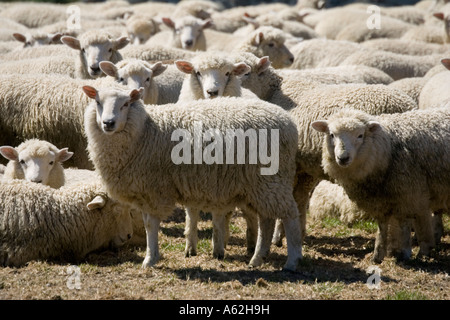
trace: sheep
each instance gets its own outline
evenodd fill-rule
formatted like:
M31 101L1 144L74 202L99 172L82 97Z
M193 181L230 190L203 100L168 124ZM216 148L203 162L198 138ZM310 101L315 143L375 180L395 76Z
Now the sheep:
M161 104L176 103L179 99L179 97L184 80L185 74L179 70L175 64L168 64L166 70L159 76L154 81L158 89L158 100L156 104Z
M203 20L190 16L185 16L184 18L172 19L168 17L163 17L162 20L164 24L171 28L171 31L163 31L156 34L147 41L147 44L151 45L160 44L158 45L165 44L177 48L193 51L206 51L207 45L203 30L212 26L212 19Z
M183 17L187 15L190 15L204 20L210 18L212 13L221 11L225 8L222 5L216 2L200 0L191 0L189 1L182 1L178 2L172 16L176 18L177 17Z
M3 61L7 61L28 59L32 59L44 57L44 56L49 57L62 56L69 57L73 57L72 61L76 56L75 51L71 49L65 45L61 44L61 45L56 44L56 45L47 46L31 47L24 48L20 50L15 50L2 55L1 58Z
M151 36L155 34L160 31L159 25L155 20L150 17L141 15L134 15L126 21L126 26L131 45L132 44L145 44Z
M56 74L65 75L72 78L76 78L76 72L75 67L73 61L73 57L57 56L52 57L50 56L45 56L40 58L26 59L14 61L5 61L0 63L0 74Z
M391 87L402 91L412 98L420 108L420 105L419 98L422 90L427 81L422 77L414 77L410 78L405 78L395 81L388 85Z
M71 158L74 152L68 152L68 148L59 149L52 144L46 141L35 139L31 139L22 143L16 148L9 146L4 146L0 147L0 154L9 161L4 174L3 180L7 180L20 179L49 186L56 189L62 187L65 181L64 169L62 163Z
M399 91L383 85L364 85L360 84L338 85L326 85L306 79L282 79L270 65L270 60L266 57L258 58L253 55L243 53L234 57L238 61L243 61L251 67L251 72L240 79L243 87L249 89L262 99L280 106L291 114L298 128L297 173L297 183L294 189L294 196L298 205L304 235L306 220L306 207L310 193L319 181L327 178L320 166L322 139L321 135L310 128L309 124L318 117L324 117L334 113L344 107L350 107L363 110L373 114L402 112L418 108L410 97ZM279 244L281 240L276 237L273 242ZM276 234L280 235L279 229Z
M422 55L442 54L450 51L450 47L444 45L429 43L425 43L418 41L409 41L402 39L373 39L360 44L365 48L376 50L387 51L400 54L413 55L417 55L424 56Z
M83 134L83 117L84 107L89 100L80 89L83 85L93 84L102 82L104 86L123 86L114 82L110 77L93 80L72 79L66 76L55 74L51 76L39 74L26 74L18 76L14 74L0 75L0 145L10 145L15 146L28 139L34 138L49 141L58 146L68 147L75 154L66 162L66 166L73 166L82 169L92 169L92 164L89 160L86 150L87 142Z
M39 32L35 32L34 34L26 33L28 34L17 33L13 33L13 37L18 41L23 43L23 48L30 47L35 47L45 45L56 44L60 43L60 39L62 35L62 34L58 33L54 34L51 34Z
M380 7L380 12L382 15L397 19L408 23L416 25L422 25L425 21L425 17L426 13L422 10L413 6L407 5L406 6L384 7Z
M337 7L337 8L328 9L321 12L318 16L318 21L314 26L313 24L314 29L319 36L328 39L335 39L339 32L348 25L355 22L360 21L366 22L370 14L366 12L366 10ZM306 20L308 25L310 20ZM367 25L363 27L367 30Z
M442 106L450 107L450 96L448 88L448 84L450 80L450 72L446 69L446 70L438 73L431 77L427 80L419 94L419 109L425 109L437 107ZM450 66L450 59L443 59L441 62L444 67L449 68Z
M82 34L78 39L70 36L63 36L61 39L62 42L71 48L79 51L79 55L75 61L75 66L77 77L84 79L94 79L104 75L98 66L101 61L109 61L116 63L122 59L122 57L118 50L122 49L129 43L129 39L126 37L121 37L117 39L112 39L111 35L108 33L96 30L91 30Z
M442 27L425 25L420 25L422 26L417 26L412 28L403 34L400 39L407 41L416 41L430 43L443 44L445 43L446 35Z
M160 62L151 65L145 61L134 59L126 59L114 64L109 61L102 61L99 65L100 69L109 76L113 77L115 80L129 88L136 89L143 87L144 89L143 99L145 104L157 104L159 96L158 87L153 78L158 76L166 70L167 66L165 66Z
M102 190L102 186L97 183L85 183L70 187L55 189L21 180L14 180L0 183L0 240L0 266L19 267L32 260L45 260L56 259L74 262L78 262L90 252L106 247L121 247L132 235L132 229L130 213L130 208L111 199Z
M67 20L66 9L62 6L40 3L22 3L3 9L5 10L0 11L0 16L10 19L24 25L29 28L37 28L60 21L64 21Z
M316 120L310 126L325 136L323 147L322 165L324 172L344 189L349 198L378 222L378 231L373 258L374 262L381 262L386 254L387 223L390 218L398 221L402 229L401 257L407 259L412 255L409 241L410 235L406 219L415 218L414 228L420 245L419 256L428 255L434 243L431 221L431 211L444 210L450 205L450 150L449 109L442 108L430 110L415 110L399 114L373 116L358 110L343 110L325 120Z
M425 75L427 71L439 63L442 58L442 55L418 56L413 56L397 54L383 51L361 50L349 56L339 64L342 66L349 65L364 65L377 68L385 72L395 80L411 77L420 77Z
M250 262L250 266L260 266L270 247L271 220L277 217L283 218L288 242L288 258L284 268L294 271L301 256L301 245L298 214L292 192L297 130L287 114L280 108L262 101L229 97L205 101L201 100L171 105L144 107L139 100L140 94L139 90L126 91L115 89L99 89L84 85L83 90L94 101L87 106L85 114L85 130L88 140L88 150L96 170L100 176L108 194L119 201L129 204L142 211L147 237L147 252L142 267L151 267L159 260L158 239L157 232L160 221L171 213L176 203L189 207L200 207L212 212L225 213L237 207L245 208L250 212L257 213L260 221L258 240L255 253ZM215 164L198 166L185 165L178 160L173 161L174 152L173 133L191 135L194 127L199 128L199 122L207 128L216 128L215 133L224 135L227 128L279 129L279 161L277 173L270 175L260 175L260 165L251 166L247 165L241 166ZM219 179L221 187L216 186Z
M181 59L188 59L192 58L196 55L194 52L182 49L176 48L166 47L159 45L150 46L148 45L135 45L126 47L122 50L123 58L133 58L147 61L150 63L154 63L158 61L167 61Z
M178 60L175 63L179 70L187 74L182 86L178 101L182 102L203 99L207 99L225 96L241 96L241 89L239 77L244 74L250 71L250 67L242 62L234 63L227 59L227 55L223 53L209 51L198 55L190 61Z

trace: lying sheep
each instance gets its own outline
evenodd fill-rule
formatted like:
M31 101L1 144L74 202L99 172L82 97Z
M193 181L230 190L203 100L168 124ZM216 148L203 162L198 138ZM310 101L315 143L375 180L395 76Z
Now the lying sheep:
M0 154L9 161L5 169L3 180L7 180L20 179L49 186L56 189L62 187L65 181L64 169L62 163L66 161L72 157L73 153L68 151L68 148L59 149L52 144L46 141L35 139L31 139L22 143L16 148L9 146L4 146L0 147Z
M301 256L301 234L299 229L298 214L292 193L297 130L287 114L275 106L259 100L232 98L223 98L211 100L199 100L190 103L145 107L139 102L140 94L138 90L129 91L106 89L97 91L94 87L83 86L83 91L92 99L98 100L88 105L85 114L85 126L90 156L109 194L114 198L132 205L142 211L147 235L147 251L143 266L151 267L159 260L158 231L160 220L166 218L175 208L176 203L189 207L201 207L208 211L225 214L237 207L245 208L259 217L259 235L255 253L250 262L251 267L261 265L263 257L269 253L272 221L275 217L283 218L288 244L288 259L284 268L294 271ZM208 164L194 166L174 161L174 131L184 135L191 135L200 125L194 121L201 121L201 127L215 128L215 133L225 135L226 129L238 128L249 129L279 129L279 161L277 173L269 175L260 175L261 164L237 166L216 164L207 160ZM223 151L216 150L216 155ZM187 162L192 162L189 155ZM220 180L220 188L216 183Z
M241 96L241 87L239 77L244 74L250 71L250 67L242 62L234 63L227 59L227 55L216 52L207 52L198 55L190 61L178 60L175 63L179 70L187 74L182 86L178 101L181 102L220 97Z
M106 74L114 78L118 82L129 88L134 89L144 88L143 99L145 104L157 104L159 96L158 87L153 78L158 76L166 70L167 66L165 66L160 62L151 65L145 61L134 59L126 59L114 64L108 61L102 61L99 65L101 70Z
M111 34L97 30L91 30L82 34L78 39L70 36L63 36L61 39L62 42L71 48L79 51L79 55L75 61L75 66L77 77L83 79L94 79L104 75L100 69L99 64L102 61L109 61L116 63L122 59L122 57L118 50L122 49L129 43L129 39L126 37L121 37L117 39L112 39Z
M312 127L325 135L323 150L322 165L325 173L342 186L351 200L377 220L379 228L373 259L378 263L384 258L386 250L387 223L390 215L404 228L402 258L409 258L412 250L408 245L410 235L405 220L412 217L416 220L415 229L420 247L419 255L428 255L434 243L431 221L431 210L435 211L447 208L450 203L450 147L448 143L450 136L448 124L450 120L450 110L443 108L442 109L409 111L403 114L383 115L375 117L356 110L343 110L325 120L318 120L312 123ZM404 175L405 170L409 173Z
M14 180L0 183L0 240L0 265L18 267L32 260L42 260L55 259L78 262L90 252L105 247L118 247L122 245L131 237L132 233L130 210L128 206L120 204L106 196L102 189L101 185L85 183L70 187L63 187L59 189L53 189L49 187L20 180Z
M260 58L247 54L240 54L235 59L239 61L243 61L252 68L251 72L242 78L242 86L252 91L260 98L280 106L291 114L298 128L297 173L297 183L293 190L300 214L304 234L306 223L306 207L309 200L310 193L318 182L326 178L320 163L323 137L310 127L310 123L320 117L326 117L345 107L350 107L363 110L372 114L404 112L418 107L409 96L397 90L389 88L384 85L365 85L359 84L337 85L325 85L305 79L282 79L270 65L270 61L266 58ZM273 240L279 244L280 239ZM277 235L281 235L278 230Z
M190 16L185 17L176 19L172 19L167 17L162 18L163 23L169 27L172 31L163 31L158 33L151 37L147 43L149 45L166 45L192 51L206 51L207 45L203 30L212 26L212 20L203 20Z

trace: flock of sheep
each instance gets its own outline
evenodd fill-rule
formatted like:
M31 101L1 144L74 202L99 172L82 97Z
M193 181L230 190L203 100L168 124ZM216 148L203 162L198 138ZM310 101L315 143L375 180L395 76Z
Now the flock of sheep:
M380 263L386 255L408 260L412 255L412 231L418 239L419 255L429 256L443 234L442 217L450 207L450 91L446 87L450 78L450 33L448 26L450 7L440 0L423 0L413 6L381 8L356 3L336 8L322 8L323 1L301 0L295 5L276 3L226 9L216 2L205 0L183 0L176 4L153 2L134 4L119 0L100 3L62 5L27 3L1 3L0 8L0 149L4 165L0 165L0 266L20 266L35 259L82 259L92 250L131 243L148 245L143 267L151 267L159 261L158 231L161 222L171 216L177 207L186 213L186 256L196 255L199 211L212 212L214 258L224 258L231 218L236 210L242 213L247 223L247 249L252 255L249 266L260 267L273 245L282 245L285 236L288 257L284 269L295 270L302 257L302 242L306 232L307 210L312 220L334 215L349 224L357 219L375 219L378 224L373 260ZM261 174L268 165L261 160L244 164L214 162L197 164L174 163L174 132L181 130L194 138L199 122L211 138L199 142L204 147L213 147L215 159L226 147L217 143L217 136L226 136L230 129L268 130L277 147L277 171L272 174ZM245 158L249 160L251 148L245 148ZM368 21L379 23L372 28Z

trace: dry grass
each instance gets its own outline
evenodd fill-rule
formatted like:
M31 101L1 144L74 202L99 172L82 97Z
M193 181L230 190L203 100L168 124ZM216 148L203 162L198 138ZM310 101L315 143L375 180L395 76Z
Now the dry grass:
M381 265L381 285L379 289L370 289L365 285L369 275L365 272L370 265L370 256L373 250L375 228L374 224L362 223L351 229L332 219L317 223L309 223L307 236L303 246L304 258L296 273L280 271L286 259L286 246L279 248L274 246L265 264L256 270L250 270L247 266L250 257L246 254L245 241L245 221L240 217L234 217L232 232L225 259L221 261L212 258L211 237L211 221L203 220L200 224L198 256L189 258L184 257L183 221L163 222L160 233L160 245L163 258L153 269L143 270L141 266L145 253L145 247L125 247L117 252L108 251L90 254L85 261L78 263L81 272L80 289L68 289L72 279L68 272L69 263L45 262L32 262L21 268L0 268L0 299L161 299L165 300L182 299L218 300L241 299L249 300L328 299L450 299L450 251L449 218L446 218L446 234L440 246L431 259L414 259L405 263L397 263L392 259L386 259Z

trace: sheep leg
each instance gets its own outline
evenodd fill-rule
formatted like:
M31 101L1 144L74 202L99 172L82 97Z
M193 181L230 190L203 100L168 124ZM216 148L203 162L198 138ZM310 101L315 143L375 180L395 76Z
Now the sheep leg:
M266 258L270 251L271 239L274 229L274 219L265 218L258 214L258 234L255 252L249 264L249 267L256 267L260 266L263 262L264 258Z
M285 234L283 224L281 219L276 219L275 228L275 229L272 240L272 244L276 245L278 247L282 247L282 239L283 239Z
M255 250L258 234L258 220L256 215L251 213L247 213L247 211L243 210L242 212L247 225L246 237L247 245L247 253L249 254L253 254Z
M294 219L288 218L283 219L283 223L285 231L286 237L288 257L287 261L283 268L284 270L295 271L297 267L298 263L302 258L302 230L300 222L298 217Z
M390 253L388 249L388 256L393 256L400 260L409 260L412 254L411 241L411 229L409 221L404 219L400 220L392 216L389 221L389 244L391 251Z
M147 213L143 213L143 219L146 232L147 244L146 255L143 264L143 268L151 267L157 263L160 257L159 251L158 238L158 234L160 223L160 219L153 215Z
M213 230L213 237L212 241L213 245L213 257L219 259L224 259L225 249L225 245L226 233L229 232L229 225L227 217L227 214L212 212Z
M429 256L432 248L433 248L435 243L434 238L434 234L432 226L432 218L431 213L427 210L422 210L421 213L423 214L417 214L415 222L414 227L416 233L420 248L418 255L419 257L424 256Z
M372 261L375 263L381 263L384 258L386 254L387 243L388 231L388 224L386 220L385 219L382 219L378 220L378 229L375 244L374 255L373 253Z
M185 255L186 257L195 256L197 255L198 231L199 210L195 208L189 208L185 207L186 217L186 222L184 235L186 236L186 240Z
M434 231L434 235L435 245L437 245L441 242L440 241L444 234L444 228L442 218L442 216L444 212L444 210L439 210L441 211L434 212L432 218L433 227Z

